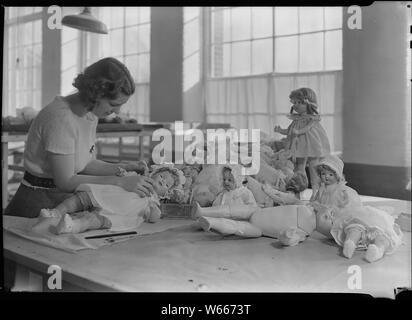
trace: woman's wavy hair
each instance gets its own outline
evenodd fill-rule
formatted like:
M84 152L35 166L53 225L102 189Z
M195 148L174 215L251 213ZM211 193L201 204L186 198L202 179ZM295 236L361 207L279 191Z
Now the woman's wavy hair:
M295 90L294 90L290 93L289 98L291 99L295 99L299 101L307 106L307 113L310 114L318 114L317 107L318 109L316 93L311 89L309 88L300 88ZM292 106L290 112L292 114L294 110Z
M135 85L134 80L126 66L116 58L108 57L100 60L87 67L87 68L74 79L73 86L78 89L82 100L87 104L89 111L93 109L97 101L103 98L112 99L116 99L119 93L122 93L130 97L135 91Z

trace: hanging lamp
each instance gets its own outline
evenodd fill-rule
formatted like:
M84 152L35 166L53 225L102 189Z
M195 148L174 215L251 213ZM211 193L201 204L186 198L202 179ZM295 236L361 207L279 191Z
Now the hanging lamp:
M68 15L62 18L62 23L63 25L77 29L90 32L103 34L107 34L108 32L107 26L102 22L95 18L91 13L90 7L85 7L83 11L76 15Z

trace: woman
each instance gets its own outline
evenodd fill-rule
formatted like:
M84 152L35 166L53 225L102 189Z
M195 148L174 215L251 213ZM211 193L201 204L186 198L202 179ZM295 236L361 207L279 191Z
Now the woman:
M93 154L98 118L103 118L113 113L118 113L121 107L135 91L135 85L132 77L125 65L113 58L104 58L91 65L75 78L73 85L78 91L68 96L62 97L58 96L51 103L41 110L31 125L27 138L24 155L24 162L25 172L23 180L14 196L5 211L6 215L20 216L33 218L38 216L42 208L52 208L70 196L79 185L84 183L117 185L128 191L135 192L141 196L149 196L153 191L152 180L144 176L119 176L122 171L138 171L144 169L141 163L125 164L113 164L94 159Z

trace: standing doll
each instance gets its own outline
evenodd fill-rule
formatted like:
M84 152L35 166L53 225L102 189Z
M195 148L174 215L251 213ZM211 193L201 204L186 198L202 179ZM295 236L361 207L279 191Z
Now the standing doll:
M292 106L288 117L292 122L287 129L282 129L279 125L275 126L274 131L287 136L286 149L290 150L292 154L292 158L295 164L294 172L298 171L305 172L307 161L309 166L310 180L312 188L315 193L319 187L319 179L315 167L316 163L323 157L330 153L330 144L326 132L320 122L320 116L318 112L317 98L315 92L309 88L301 88L291 92L289 96Z

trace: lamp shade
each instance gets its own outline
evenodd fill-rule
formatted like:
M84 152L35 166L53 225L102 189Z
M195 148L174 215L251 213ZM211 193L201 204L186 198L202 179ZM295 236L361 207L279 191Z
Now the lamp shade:
M68 15L62 18L62 23L63 25L77 29L90 32L103 34L107 34L108 32L106 25L102 22L97 19L92 15L89 7L85 7L85 9L80 14L74 15Z

